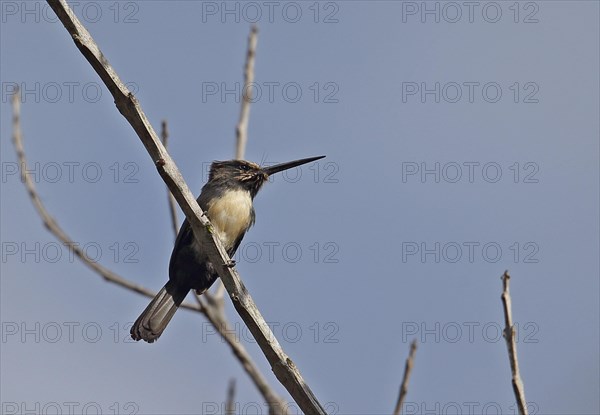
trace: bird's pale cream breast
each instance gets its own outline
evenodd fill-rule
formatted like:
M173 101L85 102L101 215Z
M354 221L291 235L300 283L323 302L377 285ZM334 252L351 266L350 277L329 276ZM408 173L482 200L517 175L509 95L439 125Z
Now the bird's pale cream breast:
M252 218L252 200L248 191L244 190L231 190L224 192L223 197L214 198L209 204L207 213L209 218L226 249L230 249L235 242L236 238L250 226Z

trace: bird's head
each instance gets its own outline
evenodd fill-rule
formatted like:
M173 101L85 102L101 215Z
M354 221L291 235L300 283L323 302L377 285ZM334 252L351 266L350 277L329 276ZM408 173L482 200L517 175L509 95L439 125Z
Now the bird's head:
M318 156L279 164L267 167L262 167L255 163L243 160L216 161L212 163L209 178L209 183L224 185L231 188L242 188L250 192L253 199L262 186L272 174L308 163L326 157L324 156Z

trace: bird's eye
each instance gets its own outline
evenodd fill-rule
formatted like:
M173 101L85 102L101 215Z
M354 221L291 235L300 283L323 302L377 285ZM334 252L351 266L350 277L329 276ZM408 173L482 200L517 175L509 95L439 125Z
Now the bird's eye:
M242 170L247 171L249 170L249 166L248 166L244 164L241 166Z

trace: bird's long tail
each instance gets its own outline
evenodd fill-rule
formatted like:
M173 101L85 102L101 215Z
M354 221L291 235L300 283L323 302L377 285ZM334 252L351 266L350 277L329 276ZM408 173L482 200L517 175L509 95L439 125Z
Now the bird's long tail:
M134 323L130 331L131 337L137 341L142 340L151 343L158 339L170 321L189 291L189 289L181 286L170 280L158 293Z

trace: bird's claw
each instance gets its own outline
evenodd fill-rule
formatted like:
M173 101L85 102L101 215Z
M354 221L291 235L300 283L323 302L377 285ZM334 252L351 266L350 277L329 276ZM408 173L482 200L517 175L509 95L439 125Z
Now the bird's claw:
M224 265L228 268L231 268L235 267L236 263L236 261L234 260L230 260Z

